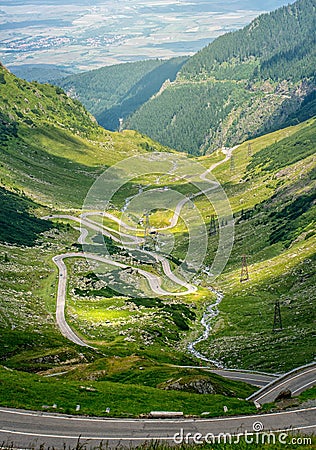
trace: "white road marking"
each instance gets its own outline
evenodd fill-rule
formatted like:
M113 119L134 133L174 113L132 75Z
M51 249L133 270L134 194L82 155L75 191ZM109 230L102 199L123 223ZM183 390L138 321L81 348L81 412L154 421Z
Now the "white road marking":
M292 392L293 395L298 392L302 390L305 390L306 387L316 385L316 380L314 380L310 382L299 388Z
M73 416L51 415L40 412L29 412L0 409L0 413L11 414L23 415L28 416L43 417L48 419L63 420L84 421L88 422L117 423L161 423L161 420L155 419L112 419L102 418L98 419L94 418L80 417ZM276 416L291 414L295 414L303 412L312 411L316 410L316 407L309 408L304 408L290 411L286 411L273 413L231 417L216 418L202 419L180 419L174 420L168 419L164 419L162 423L177 423L181 424L186 423L197 423L220 422L230 420L237 420L253 418L258 419L268 418Z
M147 436L141 437L112 437L80 436L81 440L86 440L109 441L137 441L152 440L156 441L163 440L174 440L174 434L171 436L151 437ZM4 430L0 429L0 433L19 435L36 437L47 438L70 439L78 439L79 437L78 435L74 436L66 435L55 435L35 433ZM272 433L277 433L293 431L300 431L309 429L316 428L316 424L312 425L298 427L294 427L289 429L270 430L274 432ZM243 436L242 432L236 434L232 433L231 436L233 437L238 435ZM256 433L252 432L251 433L247 432L247 435L250 436L256 435ZM222 434L220 433L214 437L220 436Z
M313 368L306 371L288 379L281 383L276 385L256 399L258 401L262 398L268 395L275 390L280 388L282 386L290 381L291 381L302 376L303 375L316 370L316 369L314 366Z

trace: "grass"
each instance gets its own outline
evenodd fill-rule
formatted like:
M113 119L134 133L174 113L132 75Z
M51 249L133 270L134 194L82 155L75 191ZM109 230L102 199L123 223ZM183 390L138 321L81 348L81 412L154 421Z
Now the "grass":
M210 373L201 369L186 369L167 364L159 365L155 364L151 361L144 358L140 358L134 364L126 365L126 358L112 358L107 361L108 374L105 370L99 379L128 384L133 384L164 388L176 382L187 383L193 382L197 380L205 380L210 382L216 393L228 396L241 398L245 398L256 389L244 383L235 382ZM97 365L102 367L102 360ZM116 364L120 364L119 368ZM72 373L71 377L75 376Z
M37 375L20 372L12 371L0 366L0 380L1 384L0 397L1 406L53 411L75 414L76 405L80 403L81 409L80 414L99 416L104 415L107 407L111 408L111 416L117 416L136 417L154 410L177 410L182 411L187 415L198 415L207 410L211 416L217 416L222 414L224 404L228 407L230 413L234 414L249 413L255 413L255 407L246 401L235 398L230 398L220 395L204 395L202 404L200 395L183 392L160 390L147 386L123 384L118 382L98 381L80 382L70 381L62 384L59 379L45 378ZM54 403L58 408L53 408ZM45 404L49 408L43 408Z
M300 157L304 159L297 160L295 149L303 139L312 142L314 120L252 141L253 161L260 158L261 164L249 164L248 143L241 145L235 152L235 169L232 174L228 164L219 167L217 175L226 183L236 220L236 233L233 251L224 273L217 281L217 286L226 294L220 306L220 314L214 326L214 331L209 340L200 344L198 349L213 358L221 360L227 367L240 367L279 372L288 370L312 360L315 343L312 324L313 320L315 251L315 208L313 201L314 180L313 169L315 162L309 154L310 147ZM281 302L284 330L278 333L272 333L273 324L274 304L277 299ZM249 266L250 280L240 284L241 254L246 254ZM211 240L209 257L211 262L214 253L215 245ZM284 169L285 152L290 152L288 166ZM273 167L267 170L265 160L269 165L273 160ZM279 155L272 160L271 153ZM302 352L302 340L305 344Z
M17 81L13 75L5 73L6 84L1 86L0 121L2 131L0 172L2 209L0 233L0 258L2 265L0 289L0 360L8 369L0 368L0 405L36 408L57 403L59 412L74 412L75 404L82 404L81 413L102 415L107 405L118 416L135 416L153 409L183 409L185 413L197 415L206 410L213 416L223 413L223 403L234 413L253 412L254 407L243 400L253 388L206 374L216 389L216 395L203 395L159 389L172 380L180 378L186 382L206 376L205 372L176 368L171 365L189 365L195 363L186 350L187 342L202 332L199 322L206 304L213 298L203 273L198 274L199 288L197 293L178 299L168 296L161 298L131 297L114 292L123 274L109 266L103 268L106 286L91 277L91 269L82 258L67 262L70 277L66 313L68 322L81 335L98 348L98 352L78 347L62 337L55 323L57 271L51 257L64 252L78 250L78 233L66 219L56 223L40 220L39 216L60 211L77 214L91 184L103 170L125 157L151 151L167 150L137 132L109 133L98 128L83 109L52 87ZM315 167L313 148L314 120L251 141L252 156L248 156L248 142L235 149L233 172L228 161L214 171L228 193L236 221L236 236L233 251L226 268L215 285L225 293L212 336L198 347L202 352L231 366L276 371L285 371L311 360L314 346L312 322L315 255L314 197ZM185 256L188 234L182 220L173 232L174 246L170 261L174 269ZM118 208L124 203L124 198L138 192L137 184L156 187L156 175L149 174L143 179L134 179L120 191L114 200ZM192 186L184 180L162 176L161 184L185 194L192 191ZM285 330L272 334L273 307L275 299L280 299ZM241 254L248 254L250 278L249 283L239 283ZM208 222L213 209L202 195L194 202ZM151 216L152 224L167 223L170 214L156 209ZM210 239L205 265L211 265L217 243L217 235ZM124 280L137 288L145 294L149 285L139 277ZM223 158L219 153L198 160L207 167ZM123 250L113 244L108 245L111 254L119 258L126 256ZM139 267L160 274L160 269L144 262ZM65 370L64 375L44 379L43 374L53 374ZM90 232L90 241L96 250L97 238ZM171 284L164 280L163 287L172 288ZM97 390L81 389L82 384ZM111 212L120 217L118 209ZM289 164L284 166L288 154Z
M287 167L314 154L316 142L315 138L316 134L316 120L312 119L305 124L305 127L300 126L290 129L290 131L296 130L294 136L289 131L286 137L279 142L277 141L271 145L266 146L265 148L258 152L256 152L247 168L251 172L260 169L267 172L272 172L275 170L279 170L282 168Z
M310 400L314 400L316 397L316 387L314 387L307 390L300 394L299 399L304 402Z
M1 66L0 72L4 82L0 84L1 101L0 106L1 151L0 184L10 190L18 189L37 201L54 208L80 208L94 180L108 167L125 158L151 151L166 151L167 149L135 131L128 131L121 133L110 133L98 126L89 114L79 103L68 98L61 89L52 86L26 82L15 77Z
M3 188L0 188L0 200L2 209L7 213L0 216L0 242L18 245L33 246L40 237L41 233L50 230L53 226L52 222L45 221L40 219L33 214L32 210L39 210L39 206L27 198L15 193L8 191Z
M41 364L33 362L44 354L68 351L73 354L75 346L70 345L61 335L55 326L55 309L56 301L57 273L51 258L58 253L64 251L72 240L78 233L64 227L60 226L52 228L41 235L40 239L36 241L36 245L29 247L17 245L11 246L0 244L0 255L2 267L0 278L0 308L1 312L0 357L9 367L30 371L36 371ZM51 364L55 364L52 359Z
M64 225L60 225L42 235L42 242L33 247L27 248L1 246L2 255L8 252L9 261L5 261L1 289L1 310L6 312L2 315L1 350L1 360L9 369L0 368L0 405L5 406L21 407L41 410L43 405L51 406L57 402L59 412L73 412L77 403L82 404L81 413L101 415L104 413L104 398L108 399L113 415L124 416L134 416L151 409L182 408L190 414L198 414L201 403L196 393L192 398L190 393L160 390L154 384L154 374L160 374L157 383L164 382L179 373L179 369L165 368L164 372L160 372L161 364L173 362L180 364L190 364L189 359L175 349L158 340L154 345L146 346L141 335L139 340L142 344L124 341L118 334L118 330L114 326L110 343L99 347L108 354L104 359L100 359L100 355L90 350L79 348L65 340L56 328L54 316L57 276L51 257L70 248L79 233ZM253 390L246 385L242 387L235 383L231 383L217 378L216 383L217 389L225 389L233 397L230 406L231 411L252 411L253 407L244 401L237 400L237 397L247 396ZM227 403L227 396L217 394L204 403L213 415L222 410L222 402ZM128 358L133 354L142 354L141 361L146 368L143 372L137 367L132 367L132 372L136 372L134 380L128 378L131 374ZM83 390L79 387L88 382L87 386L91 385L91 378L96 379L102 370L104 380L93 381L97 393ZM122 380L113 382L113 358L116 362L122 354L121 373L116 369L116 376ZM46 378L36 374L53 373L57 371L69 372L66 378ZM112 306L118 306L117 301L111 297L100 302L110 302ZM126 385L134 394L126 399ZM161 330L153 320L152 331ZM148 378L152 378L151 386L144 387ZM144 331L150 331L147 321L144 321ZM188 371L183 371L183 375L189 375ZM120 305L124 305L125 301L120 300ZM109 372L108 378L103 374ZM137 371L142 375L137 377Z

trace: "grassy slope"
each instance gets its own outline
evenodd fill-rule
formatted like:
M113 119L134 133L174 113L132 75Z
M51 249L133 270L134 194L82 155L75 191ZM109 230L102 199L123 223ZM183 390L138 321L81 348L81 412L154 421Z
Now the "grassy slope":
M104 380L93 399L82 400L80 377L90 379L98 369L107 370L107 359L96 363L101 355L86 349L79 348L62 337L56 326L54 317L57 285L56 269L51 257L68 250L75 250L78 233L66 223L54 224L38 219L52 210L76 209L80 207L88 189L98 174L110 165L128 156L154 150L165 151L164 147L135 132L111 133L99 128L80 104L66 97L58 88L23 81L10 74L1 65L0 69L1 91L0 113L1 139L1 156L0 173L2 206L0 240L0 257L2 265L0 289L1 330L0 337L0 361L11 370L1 369L0 380L0 401L2 405L8 405L41 409L42 404L56 402L63 405L64 411L74 412L74 403L83 403L83 411L87 413L102 414L104 405L104 395L110 396L113 413L133 415L152 409L164 409L166 404L172 409L183 409L189 413L199 413L200 396L155 389L155 383L150 387L142 387L143 379L127 379ZM176 348L184 322L178 313L176 319L180 328L168 319L176 314L169 309L165 314L165 319L176 339L172 346L159 340L154 347L139 349L138 345L111 338L112 347L105 343L103 349L108 351L108 359L118 354L129 355L134 352L143 353L143 364L148 366L148 373L153 373L159 365L172 362L188 364L189 359ZM222 385L232 397L246 397L252 389L227 382L208 375L207 379L215 383L216 391L222 392L218 397L208 396L206 405L212 414L218 414L224 401L241 413L253 410L245 401L234 398L230 400L223 396ZM71 374L74 369L85 366L87 370L71 379L61 382L25 374L58 370L62 367ZM166 369L158 382L167 382L178 370ZM122 403L128 383L133 383L135 395ZM137 325L140 340L147 326L144 320L141 328ZM126 371L127 363L123 360L122 373ZM190 372L183 369L183 375L189 376Z
M181 392L160 390L146 386L125 384L102 381L97 382L93 381L62 382L58 379L47 379L32 374L18 373L0 367L1 391L0 401L3 406L13 406L39 410L43 410L43 405L47 405L46 410L57 411L52 407L56 403L58 412L74 414L78 403L81 407L80 414L103 416L107 407L111 408L111 416L134 417L144 413L148 413L153 410L173 410L182 411L188 415L199 415L206 410L212 416L222 415L224 404L229 408L229 412L242 413L253 413L256 409L247 402L234 398L228 398L222 395L209 395L203 396L203 403L200 395ZM16 393L12 400L12 392ZM129 394L125 395L128 388Z
M80 207L94 179L108 166L122 159L135 154L153 150L163 151L164 148L150 139L135 132L111 133L100 128L79 102L69 99L60 88L23 81L8 72L0 65L0 96L1 156L0 183L11 190L18 189L42 203L52 207Z
M235 170L231 171L230 163L223 164L214 172L226 188L236 217L236 234L233 252L224 274L218 281L218 285L226 294L220 308L221 314L215 325L213 336L206 342L199 345L200 349L231 367L254 368L275 371L284 371L313 360L315 344L313 321L314 314L315 256L315 131L316 123L314 119L297 126L282 130L252 141L250 150L254 155L248 156L248 143L241 145L234 153ZM274 302L280 299L284 330L273 334ZM242 253L247 255L251 280L243 284L239 282Z
M182 354L163 344L141 348L123 342L119 345L101 347L106 356L78 347L62 337L55 324L56 272L51 260L52 256L71 249L71 242L75 242L79 233L60 225L45 233L35 247L30 248L10 247L6 245L0 245L2 264L0 299L1 317L0 350L0 404L4 406L21 407L41 410L43 405L48 405L53 412L53 404L57 403L59 412L74 413L77 404L81 404L81 414L103 415L106 407L111 407L111 414L119 416L134 416L154 410L173 409L182 410L187 414L199 414L205 410L209 411L211 415L218 415L222 412L224 404L228 406L231 414L253 412L254 408L239 398L244 398L254 390L248 386L237 383L225 382L219 377L206 374L202 371L173 368L166 363L189 363L188 359L183 358ZM204 396L202 405L200 395L157 389L157 385L172 379L177 380L182 376L195 379L202 377L212 383L219 394ZM43 379L43 375L65 371L65 375ZM81 388L82 385L96 390L91 391ZM126 388L132 394L126 396Z
M82 350L65 340L56 328L54 318L56 287L56 270L51 260L53 256L73 247L79 234L67 225L57 225L43 234L37 229L33 241L37 245L30 248L1 244L0 250L3 263L1 290L1 361L11 368L32 372L49 373L61 369L67 372L64 389L57 381L45 381L46 398L36 375L20 376L25 389L16 406L38 407L53 400L51 392L66 411L73 412L73 396L80 380L96 379L105 383L100 386L101 396L111 391L115 398L113 402L115 414L137 414L144 411L143 403L135 401L118 406L125 384L137 386L148 384L147 388L140 387L135 398L143 392L151 409L163 409L167 403L181 409L184 403L174 402L179 393L156 390L155 386L177 376L178 370L174 371L165 364L172 362L189 362L177 343L165 342L156 334L157 328L151 330L156 342L153 347L124 341L122 336L103 347L108 356L104 360L89 350ZM56 89L45 85L38 90L48 90L51 97L41 94L41 107L48 112L37 119L30 111L10 110L8 101L10 82L20 86L11 97L14 105L26 95L29 103L38 101L37 86L27 84L4 72L6 83L1 86L4 99L2 106L2 124L3 129L1 177L13 210L18 207L22 214L44 213L46 205L63 208L80 206L86 187L90 185L99 170L131 153L163 148L148 139L133 132L113 134L98 129L79 106L79 116L72 111L68 116L54 93ZM217 176L226 185L236 213L260 203L260 207L252 219L239 223L235 250L221 285L228 293L223 303L223 312L217 329L220 338L226 342L232 337L237 349L230 363L250 367L247 358L249 339L249 328L253 328L253 320L243 321L243 315L238 316L232 303L240 292L237 276L241 251L245 251L244 236L248 237L249 251L259 246L260 251L253 261L258 266L258 299L261 294L261 282L269 284L277 281L274 274L265 273L264 263L274 255L279 272L289 244L286 239L269 246L269 234L264 222L271 223L274 219L268 217L269 200L278 186L279 191L273 202L284 207L294 195L299 197L303 189L306 195L311 186L306 174L312 171L313 156L307 156L311 150L306 144L306 158L295 162L288 168L283 167L282 158L272 170L260 166L265 160L265 148L278 139L287 153L293 149L297 132L301 139L312 140L307 131L314 126L313 122L255 140L252 144L253 161L259 158L253 169L247 154L247 145L240 146L235 155L235 172L231 173L227 164L217 169ZM297 265L310 253L311 229L304 213L302 222L294 226L308 231L307 239L298 243L299 253L292 260L291 269L304 270L299 295L306 295L309 271ZM247 411L248 405L243 401L219 397L207 396L208 408L212 414L218 414L223 401L237 411ZM279 350L268 343L267 360L256 363L256 368L283 369L300 362L299 357L288 360L280 368L273 359ZM1 371L1 403L14 405L6 392L14 392L15 372ZM308 348L304 358L309 356L310 345L307 321L311 306L302 307L304 322L300 325ZM199 413L196 397L181 393L181 399L186 402L187 413ZM100 395L94 401L85 403L85 411L101 414ZM11 192L20 188L45 205L40 207L22 196L17 197ZM141 356L141 365L146 368L139 374L139 363L131 365L128 358L134 353ZM252 220L260 220L260 240L255 236L250 225ZM75 136L72 131L82 116L88 123ZM112 373L113 356L121 355L121 367ZM56 117L63 125L53 125L54 114L48 107L51 100L56 106ZM295 344L279 342L286 351L300 348L298 339ZM246 396L247 388L230 386L239 397ZM195 301L201 306L205 300L203 288ZM232 345L228 349L216 356L226 361ZM74 105L71 100L60 94L62 104ZM217 156L200 161L209 166ZM287 134L293 136L294 142L283 141ZM273 150L278 157L283 155L278 147ZM176 332L182 337L173 323L169 331ZM163 376L156 377L157 363ZM182 371L183 378L193 375L188 371ZM287 280L283 277L284 289L288 288ZM29 393L33 391L39 394L30 398ZM139 341L145 338L140 329ZM229 327L230 322L236 323L233 330ZM239 183L240 178L253 180ZM244 302L246 314L249 303ZM211 377L210 381L216 384L216 380ZM76 402L81 402L75 393ZM142 326L146 332L146 322Z

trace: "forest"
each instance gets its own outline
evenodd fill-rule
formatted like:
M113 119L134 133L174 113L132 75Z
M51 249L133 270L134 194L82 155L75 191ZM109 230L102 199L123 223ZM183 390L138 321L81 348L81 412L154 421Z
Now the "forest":
M293 117L305 120L316 114L315 95L315 76L316 56L315 52L316 4L315 0L298 0L297 2L270 13L261 15L244 29L221 36L188 60L179 72L175 81L168 86L162 93L149 100L125 122L125 126L147 134L165 145L194 154L204 154L213 150L219 146L230 146L288 125L293 121Z
M71 96L81 101L85 106L96 118L99 124L112 131L119 129L119 118L123 119L130 115L155 94L159 91L161 87L166 80L174 81L178 72L187 58L179 57L164 61L159 59L148 60L103 67L102 68L80 74L69 76L61 80L54 81L55 83L67 91Z

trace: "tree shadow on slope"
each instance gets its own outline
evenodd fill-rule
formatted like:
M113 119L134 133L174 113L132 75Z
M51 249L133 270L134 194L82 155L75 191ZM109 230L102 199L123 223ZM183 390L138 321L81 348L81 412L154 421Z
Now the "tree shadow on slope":
M0 242L11 244L29 246L34 246L40 234L41 233L52 228L53 224L52 223L38 218L32 214L31 209L38 207L35 203L28 199L15 193L10 192L0 187Z
M97 115L96 118L99 124L107 129L114 131L119 128L119 117L124 119L129 116L139 108L143 104L159 91L164 82L168 79L174 81L180 69L187 60L175 58L167 61L165 63L148 73L133 86L126 94L122 102L113 106Z

